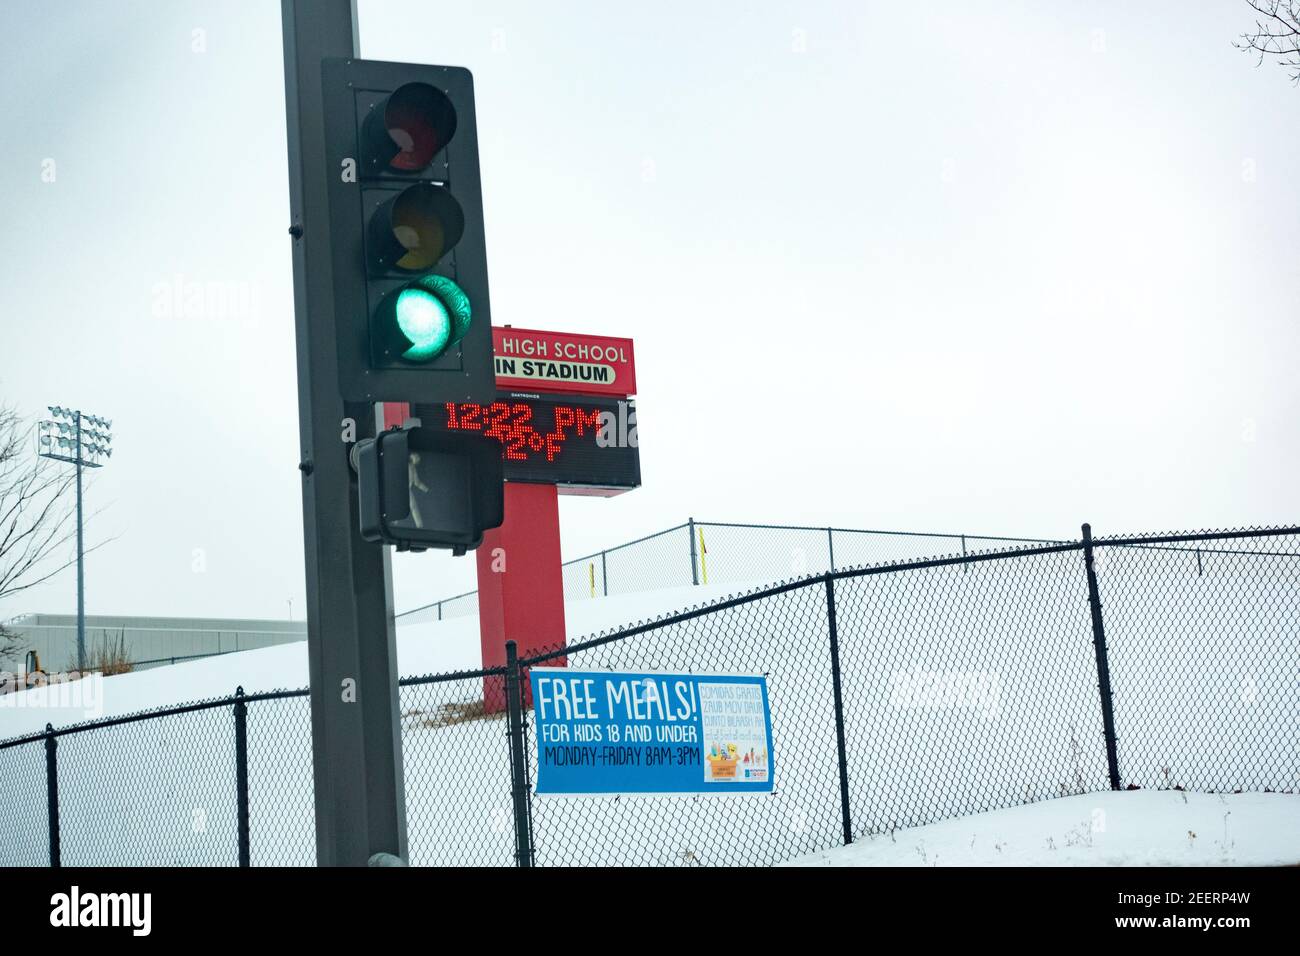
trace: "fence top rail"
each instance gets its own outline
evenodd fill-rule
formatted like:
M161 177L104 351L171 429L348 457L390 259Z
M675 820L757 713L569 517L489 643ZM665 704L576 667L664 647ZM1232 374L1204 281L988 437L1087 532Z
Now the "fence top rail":
M312 692L305 688L281 689L251 693L236 692L232 695L153 708L110 717L97 718L92 721L80 721L50 730L35 731L0 741L0 750L49 739L107 727L118 727L122 724L149 721L156 717L176 717L180 714L192 714L196 711L233 706L242 700L246 704L254 704L258 701L285 700L294 697L306 697ZM414 685L447 683L453 680L472 680L507 674L505 667L486 667L480 670L449 671L444 674L418 674L398 679L398 687L410 687Z
M1068 539L1042 538L946 532L925 532L778 524L763 524L698 520L693 522L696 527L822 532L855 535L931 538L972 541L1002 541L1023 544L1063 545L1072 543ZM1111 546L1153 546L1158 544L1283 535L1300 533L1300 529L1292 527L1235 530L1178 534L1095 538L1093 544ZM562 567L567 567L689 527L688 522L562 562ZM400 618L433 608L440 604L475 595L478 591L468 591L399 613L395 617Z
M562 562L562 567L590 560L601 555L629 547L688 528L688 523L682 523L677 525L634 539L585 555ZM697 526L701 522L695 522Z
M479 679L491 676L504 676L507 669L504 665L487 668L455 671L410 676L399 678L398 686L412 686L448 682L459 680Z
M174 716L218 708L233 706L239 699L246 702L304 696L309 692L303 690L275 690L249 695L238 693L226 696L138 711L118 716L78 722L61 727L31 733L0 741L0 750L53 737L60 737L87 731L128 724L156 718Z
M183 654L167 655L155 658L128 661L132 666L194 660L227 655L260 648L246 648L225 650L196 654ZM295 643L302 640L306 637L305 632L301 634L291 634L293 640L285 643Z
M1140 535L1132 536L1111 536L1094 538L1094 545L1134 547L1181 543L1188 543L1296 535L1300 535L1300 526L1281 526L1268 528L1251 528L1223 531L1219 530L1188 533Z
M915 561L888 562L809 575L702 604L687 610L666 615L600 635L520 661L521 666L532 666L639 634L684 622L707 614L766 599L781 594L834 580L1031 556L1082 550L1082 541L1028 548L1001 549Z
M439 605L475 595L479 592L476 589L436 600L425 605L414 608L395 614L395 618L398 618L434 608Z
M974 540L1007 541L1030 544L1037 543L1059 544L1065 543L1063 539L1037 538L933 532L891 531L871 529L853 529L828 526L812 526L702 521L689 521L584 555L563 561L561 567L569 567L626 548L688 528L692 523L697 527L828 532L843 534L860 534L911 537L944 538ZM476 595L478 590L472 590L434 601L396 614L394 618L400 618L428 610L447 603Z
M1290 551L1256 551L1237 548L1189 547L1179 547L1168 545L1138 544L1134 543L1115 544L1094 541L1094 545L1136 550L1175 552L1182 554L1197 554L1206 556L1217 555L1226 555L1262 558L1291 557L1300 557L1300 552Z
M1007 541L1027 543L1065 543L1065 539L1034 538L1000 535L984 535L964 533L906 531L856 528L844 528L832 526L815 526L772 524L758 524L727 522L696 521L696 526L747 529L804 531L825 533L878 535L889 536L940 538Z
M245 694L240 687L235 694L186 703L136 711L118 716L78 722L50 730L37 731L0 741L0 750L12 747L92 730L223 707L229 707L241 701L246 704L265 701L308 697L310 692L308 688L274 690ZM505 675L506 668L502 666L484 669L456 671L436 674L415 675L399 678L399 686L413 686Z

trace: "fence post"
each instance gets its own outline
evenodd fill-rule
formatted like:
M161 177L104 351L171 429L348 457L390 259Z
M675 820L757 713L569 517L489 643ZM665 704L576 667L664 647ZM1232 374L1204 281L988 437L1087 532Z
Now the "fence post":
M248 768L247 747L247 704L244 698L244 689L240 685L236 691L234 707L235 736L236 784L238 867L250 867L250 834Z
M967 557L967 543L965 534L961 535L962 552L963 558ZM963 573L968 573L969 569L969 563L963 563Z
M516 858L518 867L531 867L533 863L533 853L531 845L531 824L529 816L526 769L524 763L526 756L523 732L523 699L521 673L517 656L517 646L515 641L509 639L506 643L506 662L505 689L507 701L508 730L511 758L511 789L516 836Z
M52 724L47 723L45 740L47 780L48 831L50 867L55 868L61 867L61 856L58 787L57 756L57 742Z
M1084 522L1082 529L1086 574L1092 625L1105 740L1109 781L1112 790L1120 790L1116 737L1114 722L1112 692L1102 610L1095 568L1094 549L1090 525Z
M437 602L437 620L440 621L442 620L442 602L441 600Z
M826 592L831 660L831 666L836 727L843 834L845 846L853 842L852 832L842 694L838 636L833 577L828 574L826 578Z
M693 517L688 519L688 530L690 542L690 549L692 580L693 585L699 585L698 566L698 560L696 546L696 538L695 523Z
M607 574L606 553L603 549L601 553L602 577L602 582L603 596L608 596L608 581Z
M835 569L835 564L833 544L833 529L829 527L827 529L829 560L829 569L832 573Z

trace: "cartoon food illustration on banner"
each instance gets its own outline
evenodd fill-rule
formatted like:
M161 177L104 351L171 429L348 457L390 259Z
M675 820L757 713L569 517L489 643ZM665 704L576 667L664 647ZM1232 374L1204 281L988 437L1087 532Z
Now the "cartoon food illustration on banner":
M737 744L713 742L705 755L705 781L731 781L742 780L761 781L765 779L768 759L766 748L762 746L752 746L746 751L741 753Z
M700 683L699 689L703 738L702 742L704 783L723 783L766 782L769 772L765 714L761 687L754 685Z

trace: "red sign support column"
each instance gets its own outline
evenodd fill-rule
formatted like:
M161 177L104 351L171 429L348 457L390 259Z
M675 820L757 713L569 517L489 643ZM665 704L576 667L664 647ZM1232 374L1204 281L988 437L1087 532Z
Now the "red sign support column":
M506 640L514 640L520 659L561 649L567 644L557 494L615 495L641 485L636 446L631 397L637 393L632 339L505 327L493 327L495 371L501 401L491 406L491 432L484 407L470 403L448 405L446 427L494 434L515 452L507 456L504 521L500 528L487 531L476 552L482 666L489 668L504 666ZM550 483L541 481L536 467L509 481L512 464L531 464L521 442L553 464L561 448L578 446L562 464L590 462L591 449L598 446L601 417L616 415L623 450L632 449L631 464L623 459L617 469L574 466L562 476L542 468ZM498 406L527 421L535 413L528 401L535 398L537 409L553 408L542 433L514 422L515 431L504 431ZM497 677L484 679L484 708L490 713L505 710L505 679ZM585 415L566 406L567 422L552 399L570 395L603 396L601 408L588 408ZM384 404L385 427L401 425L410 413L404 403ZM547 660L549 666L564 666L565 658Z
M515 640L520 658L562 648L566 641L557 490L556 485L506 482L504 522L500 528L488 530L476 552L479 592L479 617L483 667L488 668L504 665L506 639ZM501 676L484 678L485 710L489 713L505 710L504 683ZM564 664L563 658L546 662L550 667Z

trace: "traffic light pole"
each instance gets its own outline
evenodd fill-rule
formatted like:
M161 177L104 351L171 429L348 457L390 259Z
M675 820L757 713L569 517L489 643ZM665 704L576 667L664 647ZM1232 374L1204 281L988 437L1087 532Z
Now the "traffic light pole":
M326 177L338 174L339 158L325 155L321 58L356 56L356 20L353 0L282 0L297 350L304 526L317 859L319 865L365 865L378 853L408 859L389 550L362 540L346 441L376 434L376 408L370 403L343 403L340 390Z

